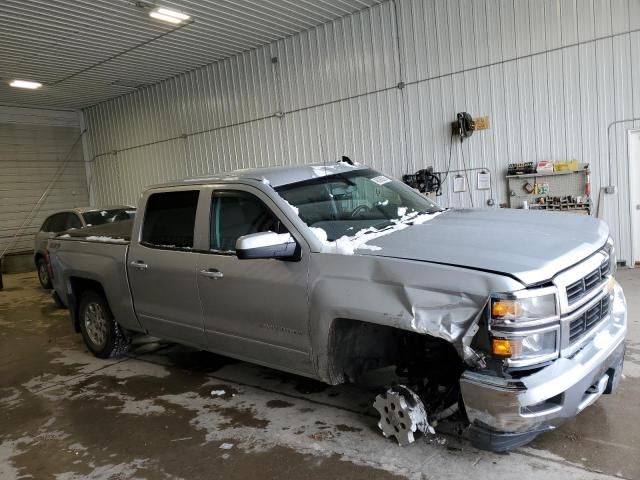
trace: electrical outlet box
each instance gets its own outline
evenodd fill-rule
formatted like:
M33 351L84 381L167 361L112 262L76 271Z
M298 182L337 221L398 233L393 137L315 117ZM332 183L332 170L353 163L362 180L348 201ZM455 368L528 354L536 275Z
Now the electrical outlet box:
M490 121L489 116L484 116L480 117L476 117L474 118L475 124L475 129L478 130L485 130L490 128Z

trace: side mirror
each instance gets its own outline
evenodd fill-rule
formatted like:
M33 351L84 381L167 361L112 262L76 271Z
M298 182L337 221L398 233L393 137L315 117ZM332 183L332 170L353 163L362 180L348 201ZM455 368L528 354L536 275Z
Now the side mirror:
M272 232L260 232L239 237L236 242L236 254L239 259L251 259L290 258L296 256L297 244L295 240L289 233L283 234L279 234Z

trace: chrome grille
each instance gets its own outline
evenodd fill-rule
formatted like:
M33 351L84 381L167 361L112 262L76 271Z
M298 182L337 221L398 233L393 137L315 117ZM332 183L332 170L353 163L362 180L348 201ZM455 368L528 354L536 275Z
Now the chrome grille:
M566 287L567 300L570 305L576 302L595 289L610 273L610 265L609 258L606 258L598 268L591 272L581 279L571 284Z
M602 300L591 307L578 317L574 319L570 322L570 332L569 337L570 343L572 343L579 338L588 332L593 328L601 321L609 315L611 308L611 297L607 294Z

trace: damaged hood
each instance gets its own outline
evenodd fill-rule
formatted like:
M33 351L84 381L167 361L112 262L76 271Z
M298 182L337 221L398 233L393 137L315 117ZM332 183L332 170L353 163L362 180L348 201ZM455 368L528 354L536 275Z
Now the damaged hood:
M568 268L594 253L605 244L609 234L608 226L603 222L586 215L509 209L470 209L466 210L449 210L422 224L409 227L367 242L378 249L358 250L359 254L439 263L496 272L513 276L526 285L530 285L548 281L559 272Z

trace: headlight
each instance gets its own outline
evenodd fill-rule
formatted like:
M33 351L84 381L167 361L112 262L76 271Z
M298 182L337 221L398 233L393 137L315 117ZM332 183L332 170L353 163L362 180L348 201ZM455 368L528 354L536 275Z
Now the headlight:
M511 338L493 338L492 346L493 354L498 357L509 358L510 364L515 365L515 361L522 361L534 359L536 362L540 362L542 358L555 357L557 350L557 329L547 330L528 334L524 336L515 336Z
M614 248L614 242L611 236L609 236L607 240L604 248L607 253L610 254L613 252Z
M491 316L494 324L509 324L513 322L546 319L556 316L556 297L554 293L544 295L521 298L492 298L491 307Z
M613 276L617 270L617 259L614 244L612 237L609 237L606 243L604 248L605 252L609 255L609 274Z
M560 325L555 286L537 289L529 289L516 292L492 295L490 300L489 315L489 328L491 336L491 349L494 357L503 359L508 366L515 367L532 365L557 358L559 350L559 335Z

